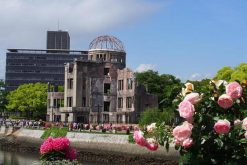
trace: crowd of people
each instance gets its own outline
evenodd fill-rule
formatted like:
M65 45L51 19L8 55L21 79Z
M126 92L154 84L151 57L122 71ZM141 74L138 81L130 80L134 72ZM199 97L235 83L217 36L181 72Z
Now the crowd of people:
M46 123L41 120L36 121L34 120L23 120L25 119L19 120L4 119L0 119L0 126L13 127L20 127L31 128L35 128L35 127L37 128L44 127L45 124Z
M22 127L26 128L39 129L45 129L56 126L57 127L62 127L60 128L66 127L70 130L68 131L78 131L87 130L92 131L90 130L107 131L113 132L116 131L124 131L128 132L134 129L134 126L126 125L114 124L110 123L94 124L85 123L71 122L46 122L41 120L35 121L37 120L29 120L23 119L19 120L5 119L1 119L0 117L0 126L13 127L17 127L21 128Z

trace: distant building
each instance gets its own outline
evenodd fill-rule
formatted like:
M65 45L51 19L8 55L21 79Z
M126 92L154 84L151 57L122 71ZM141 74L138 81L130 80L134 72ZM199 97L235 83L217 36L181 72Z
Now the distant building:
M74 59L86 59L89 57L87 56L88 52L87 51L83 51L69 50L69 36L68 32L64 32L58 31L58 33L51 31L53 32L47 32L47 44L47 48L50 48L45 50L39 49L8 49L8 52L6 54L6 69L5 76L6 90L12 90L16 89L19 85L27 83L32 83L41 82L46 83L50 82L51 84L58 85L64 85L64 65L65 63L74 61ZM57 38L60 34L62 36L58 42ZM60 45L58 47L55 45ZM66 44L63 43L66 42Z
M127 68L126 67L126 54L122 42L113 36L100 36L91 42L88 53L88 59L78 59L71 63L67 63L65 66L65 73L64 80L65 84L64 89L65 89L64 93L58 92L48 92L47 120L52 121L74 122L91 123L135 123L137 122L141 112L143 112L145 108L152 107L158 107L158 97L154 95L147 93L144 86L138 85L136 81L134 72Z
M68 32L67 31L63 31L59 30L60 31L47 31L47 49L62 49L69 50L70 48L70 37Z

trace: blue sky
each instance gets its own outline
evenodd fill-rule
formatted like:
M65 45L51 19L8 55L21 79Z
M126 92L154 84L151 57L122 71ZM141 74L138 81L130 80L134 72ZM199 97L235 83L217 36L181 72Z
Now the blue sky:
M1 67L0 78L4 78L5 58L6 48L45 48L46 30L56 30L59 19L61 29L69 31L71 38L71 49L88 49L89 42L99 35L109 34L117 37L125 44L127 55L127 66L133 70L144 70L150 68L157 70L160 73L172 74L184 80L191 79L195 80L207 77L213 77L217 71L224 66L229 66L234 67L243 62L247 62L247 0L147 0L81 0L49 0L38 1L28 0L10 0L8 1L0 0L0 25L1 29L0 36L0 53L3 58L0 59Z
M175 75L185 79L199 79L205 77L212 77L218 70L224 66L235 66L242 62L247 62L247 5L247 1L235 0L230 1L222 0L213 1L195 0L171 1L166 7L165 5L159 10L142 22L137 24L132 28L119 30L113 33L124 40L128 53L128 65L132 68L136 68L140 63L147 64L153 64L160 73L167 73Z

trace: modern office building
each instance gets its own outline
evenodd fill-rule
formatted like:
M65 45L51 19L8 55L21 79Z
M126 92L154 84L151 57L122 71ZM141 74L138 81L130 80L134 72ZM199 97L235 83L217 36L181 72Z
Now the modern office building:
M68 32L67 31L63 31L59 30L60 31L47 31L47 49L62 49L69 50L70 48L70 37Z
M127 68L126 67L126 54L122 42L113 36L99 36L90 43L87 59L78 59L65 65L65 73L64 80L65 84L64 89L64 93L58 92L48 92L47 120L50 121L77 122L88 123L135 123L137 122L141 112L143 112L145 108L152 107L158 107L158 97L154 95L147 93L145 87L136 83L134 72Z
M5 76L6 90L10 91L16 89L19 85L27 83L34 83L38 82L49 83L56 85L64 85L64 64L68 62L72 62L76 59L86 59L89 57L87 56L88 52L87 51L83 51L69 50L69 37L68 32L64 32L58 31L58 35L56 32L47 32L47 47L52 49L8 49L6 55L6 69ZM55 38L61 34L62 38L61 37L59 41ZM61 42L62 47L55 47ZM66 45L62 43L66 41ZM60 49L64 47L66 49Z

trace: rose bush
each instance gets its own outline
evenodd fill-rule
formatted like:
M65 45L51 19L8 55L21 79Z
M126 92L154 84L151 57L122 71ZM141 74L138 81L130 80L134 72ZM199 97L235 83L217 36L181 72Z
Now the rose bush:
M177 119L183 123L173 127L167 127L165 123L156 126L157 128L151 133L146 131L144 134L143 139L150 136L154 139L161 145L165 145L168 150L170 144L172 140L175 144L175 148L180 152L180 164L227 164L231 165L246 164L247 160L247 95L246 80L241 83L233 82L228 83L222 80L220 81L210 81L207 86L199 86L198 88L191 83L186 83L185 88L183 88L181 94L174 101L174 106L177 110Z
M56 138L48 137L40 147L41 160L51 161L67 159L69 160L73 160L76 159L76 150L71 148L69 139L62 137Z

